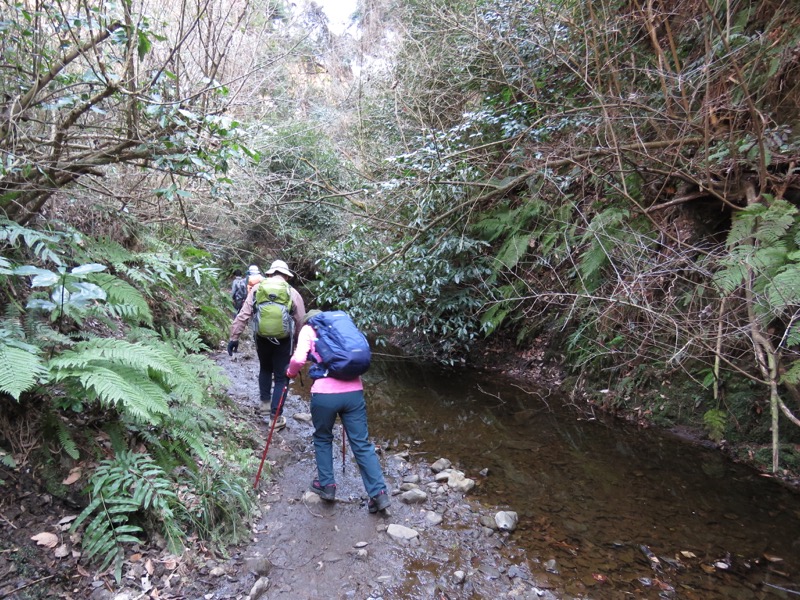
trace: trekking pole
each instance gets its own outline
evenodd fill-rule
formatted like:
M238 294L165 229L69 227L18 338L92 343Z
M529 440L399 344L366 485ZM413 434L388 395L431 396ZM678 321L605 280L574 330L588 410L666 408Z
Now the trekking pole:
M258 489L257 488L262 470L268 451L275 426L280 414L285 399L288 393L289 381L288 379L287 382L282 392L276 414L272 421L266 445L255 480L254 489Z
M345 472L346 450L345 445L346 437L346 433L345 428L342 422L342 471L343 475Z

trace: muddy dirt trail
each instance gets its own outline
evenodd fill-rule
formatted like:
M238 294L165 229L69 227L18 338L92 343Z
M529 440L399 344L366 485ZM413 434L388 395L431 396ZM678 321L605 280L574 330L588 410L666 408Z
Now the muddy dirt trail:
M309 418L309 379L305 374L303 383L298 379L292 383L284 411L288 426L273 435L259 492L260 517L255 520L251 545L241 549L226 566L215 570L216 585L202 596L206 598L333 599L365 599L557 598L544 581L533 582L526 557L513 543L513 535L488 528L496 511L469 500L469 496L436 483L430 463L414 459L413 448L389 448L377 441L387 483L393 494L391 507L384 513L368 514L366 495L349 447L342 465L341 425L337 424L334 446L334 466L337 478L337 501L325 503L307 490L316 473ZM267 424L258 412L257 374L258 363L252 342L244 341L232 359L222 352L217 359L233 381L230 393L242 415L248 418L264 444L268 433ZM410 505L401 500L401 491L417 488L426 492L426 500ZM213 578L210 570L200 578L211 585ZM369 408L369 385L364 386Z
M70 524L82 507L80 503L54 497L44 490L39 480L26 470L0 471L0 522L0 600L226 600L336 600L428 600L496 598L551 599L561 596L543 580L541 564L534 582L526 555L514 545L514 534L496 530L494 510L449 487L447 482L412 448L394 448L378 441L379 455L392 496L392 505L384 514L369 514L359 471L348 448L342 470L341 426L337 424L334 454L338 488L336 503L325 503L307 489L316 475L309 410L309 378L305 376L305 387L296 379L286 401L287 428L274 434L258 490L258 510L250 522L249 541L222 553L194 538L180 556L170 554L159 536L126 550L121 582L82 558L77 541L69 535ZM260 461L269 431L258 410L257 361L252 340L242 340L239 352L232 358L220 350L213 357L230 376L232 402L225 408L229 425ZM54 539L54 544L42 545L42 534ZM368 412L371 383L366 385Z

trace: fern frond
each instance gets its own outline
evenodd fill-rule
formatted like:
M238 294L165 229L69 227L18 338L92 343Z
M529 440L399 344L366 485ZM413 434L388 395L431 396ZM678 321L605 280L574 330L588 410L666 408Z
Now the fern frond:
M50 363L51 368L58 369L77 367L96 361L108 362L127 366L141 370L152 369L156 371L166 371L170 368L165 364L170 358L167 352L153 346L139 343L132 343L122 340L111 338L102 338L78 343L74 348L52 359Z
M756 231L754 235L756 239L767 245L773 245L783 238L789 230L795 223L796 217L798 213L798 209L790 203L785 200L772 201L768 208L762 215Z
M117 365L113 367L89 364L79 368L60 369L54 372L54 380L58 382L74 379L79 382L84 389L104 404L115 407L122 413L128 415L137 421L150 424L160 423L163 416L169 413L168 397L164 390L140 371L126 366Z
M29 349L23 349L10 345L7 339L0 338L0 391L8 394L18 401L21 394L35 386L40 379L46 376L47 370L40 357Z
M0 222L0 240L5 242L14 247L19 247L20 239L31 253L43 262L50 262L59 266L63 264L62 259L58 246L67 237L62 234L49 234L25 227L15 222L3 218Z
M173 325L168 328L160 328L160 333L161 339L177 350L183 355L193 354L208 351L208 347L202 340L198 332L190 329L183 329L177 328Z
M741 244L752 238L754 232L758 221L758 217L766 212L766 207L759 204L753 204L735 214L732 225L727 237L726 243L729 248L736 248Z
M800 298L800 265L794 263L785 267L770 281L765 290L766 294L766 298L772 310L779 312L797 304Z
M174 483L149 455L124 451L111 460L102 461L91 478L91 500L72 525L72 532L76 531L92 516L92 520L86 525L82 542L83 550L89 558L102 557L100 569L105 569L113 562L115 566L115 577L120 577L124 544L141 543L137 535L143 532L142 528L130 522L132 516L142 510L163 524L166 534L173 537L177 529L172 504L176 502L176 496L172 489Z
M709 436L713 441L718 442L722 440L727 426L727 414L725 411L718 409L709 409L703 416L703 421Z
M531 237L529 233L520 233L507 238L497 255L496 260L506 269L513 269L518 263L521 258L524 257L528 250Z
M137 289L125 281L111 274L105 273L96 273L86 278L91 282L99 286L106 294L106 307L115 315L130 323L139 323L152 324L153 318L149 307L145 299Z

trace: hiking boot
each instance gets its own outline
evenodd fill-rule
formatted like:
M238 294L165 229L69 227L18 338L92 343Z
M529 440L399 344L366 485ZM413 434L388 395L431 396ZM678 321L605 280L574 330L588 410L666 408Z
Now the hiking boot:
M283 416L278 417L274 427L274 431L280 431L286 427L286 418ZM272 424L274 416L268 420L268 427L272 429Z
M257 408L257 412L265 416L270 414L271 410L271 404L268 400L267 402L260 402Z
M314 480L311 485L310 488L311 491L319 495L323 500L328 501L334 501L336 492L336 484L328 484L323 487L318 480Z
M380 511L384 511L386 509L390 506L390 500L388 495L385 490L377 495L369 499L368 503L368 507L369 513L376 513Z

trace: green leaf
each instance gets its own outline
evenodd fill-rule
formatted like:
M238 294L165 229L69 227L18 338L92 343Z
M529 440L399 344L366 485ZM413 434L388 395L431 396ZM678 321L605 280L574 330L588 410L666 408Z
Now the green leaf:
M21 394L35 386L38 380L46 375L47 371L40 357L33 353L7 345L0 340L0 391L11 395L15 400L19 400Z
M147 34L143 31L140 28L137 32L137 38L138 42L137 47L139 60L143 60L145 56L150 50L152 48L152 44Z

